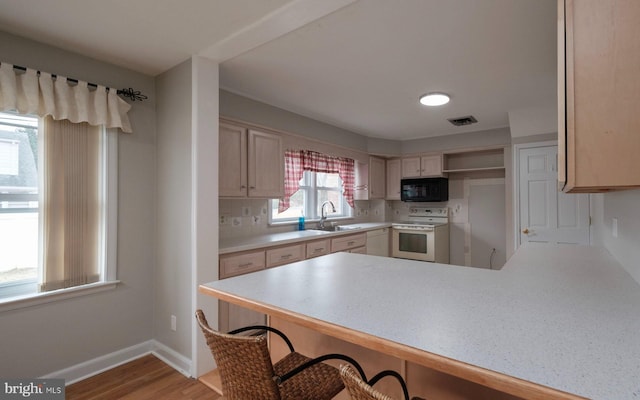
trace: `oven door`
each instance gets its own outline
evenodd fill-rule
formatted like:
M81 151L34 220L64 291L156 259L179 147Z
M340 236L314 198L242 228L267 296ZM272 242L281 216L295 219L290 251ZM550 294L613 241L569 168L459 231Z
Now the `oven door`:
M394 228L392 235L392 256L396 258L401 258L433 262L435 261L434 228L430 227L421 227L417 229Z

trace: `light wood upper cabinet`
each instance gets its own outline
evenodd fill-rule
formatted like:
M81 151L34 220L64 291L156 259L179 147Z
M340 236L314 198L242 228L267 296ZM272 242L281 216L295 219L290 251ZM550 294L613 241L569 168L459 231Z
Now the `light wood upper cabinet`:
M595 192L640 187L640 159L638 155L640 147L640 119L637 114L640 104L640 0L558 0L558 23L560 35L558 39L559 149L559 183L565 192Z
M219 127L219 197L244 197L275 198L282 197L284 193L284 160L282 150L282 139L279 135L246 128L222 122Z
M386 192L385 185L386 187L386 169L385 160L381 158L375 157L370 157L369 160L369 199L384 199Z
M245 128L233 125L221 123L219 126L219 196L242 197L247 195L247 131Z
M435 154L437 155L418 156L402 158L402 178L421 177L434 177L443 176L442 165L442 154Z
M284 158L282 150L282 139L279 135L253 130L249 130L248 137L248 197L277 198L284 196Z
M355 178L354 199L357 200L384 199L385 195L385 177L386 173L385 168L385 160L377 157L369 157L369 163L363 163L356 161L355 166Z
M369 200L369 164L355 161L355 175L354 200Z
M391 159L386 161L386 200L400 200L401 198L400 194L401 182L401 159Z
M420 156L414 157L407 157L401 159L401 169L403 178L412 177L420 177L421 168L420 163Z

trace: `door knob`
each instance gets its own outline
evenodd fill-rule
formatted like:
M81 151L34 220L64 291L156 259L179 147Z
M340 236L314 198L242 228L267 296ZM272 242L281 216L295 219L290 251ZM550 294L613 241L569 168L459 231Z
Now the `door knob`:
M528 228L526 228L522 230L522 233L525 234L529 234L529 232Z

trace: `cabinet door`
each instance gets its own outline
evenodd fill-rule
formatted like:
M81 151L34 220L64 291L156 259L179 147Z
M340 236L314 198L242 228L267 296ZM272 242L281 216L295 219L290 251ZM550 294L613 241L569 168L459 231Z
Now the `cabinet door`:
M385 160L381 158L375 157L370 157L369 162L370 169L369 178L370 185L369 186L370 190L369 197L371 199L383 199L386 193L385 188Z
M219 125L219 196L224 197L245 197L247 194L247 136L245 128L223 123Z
M282 149L282 138L278 135L253 130L249 130L248 139L248 182L249 188L248 193L249 197L272 198L278 198L284 196L284 159Z
M402 177L404 178L415 177L419 177L421 172L420 157L408 157L406 158L402 158L401 164L402 168Z
M390 253L390 243L389 228L382 228L376 230L367 232L366 250L366 254L373 255L389 257Z
M426 156L421 157L421 176L429 177L436 176L442 176L442 155L432 155Z
M401 198L400 194L401 182L401 160L399 159L386 160L386 200L400 200Z
M356 161L355 164L355 179L354 196L354 200L369 200L369 166L367 163L363 163Z
M640 23L640 1L567 0L559 2L559 32L565 32L564 41L559 40L559 152L565 151L560 156L559 181L566 182L564 192L593 192L634 187L640 186L640 158L637 153L640 148L640 119L637 114L640 104ZM564 164L566 160L566 171L562 168Z

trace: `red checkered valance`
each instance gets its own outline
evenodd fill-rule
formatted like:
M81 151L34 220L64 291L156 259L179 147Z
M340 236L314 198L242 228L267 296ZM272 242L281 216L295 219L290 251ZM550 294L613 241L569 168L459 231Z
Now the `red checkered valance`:
M343 195L350 206L354 208L355 162L353 159L332 156L308 150L287 150L285 153L285 195L279 202L279 213L283 212L290 207L290 197L299 190L299 182L303 175L304 171L308 171L326 173L338 173L343 183Z

